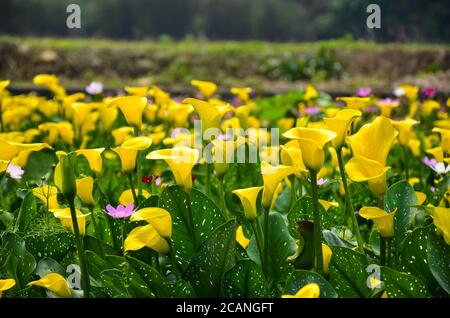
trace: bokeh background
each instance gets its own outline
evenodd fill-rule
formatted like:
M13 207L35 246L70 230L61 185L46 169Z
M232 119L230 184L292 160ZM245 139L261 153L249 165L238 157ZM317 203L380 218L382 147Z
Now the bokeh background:
M437 88L441 91L449 92L450 74L450 4L448 0L390 0L314 0L98 0L1 0L0 5L0 78L13 79L13 87L32 87L31 78L37 73L54 73L59 75L64 85L75 88L83 87L94 80L103 82L107 87L119 88L125 85L159 85L175 91L186 91L191 79L213 80L226 87L250 85L263 94L270 94L301 87L308 81L329 92L352 92L359 86L369 86L380 92L387 92L404 82ZM366 6L376 2L381 8L381 29L367 29L366 24ZM66 8L72 2L81 6L81 29L68 29Z

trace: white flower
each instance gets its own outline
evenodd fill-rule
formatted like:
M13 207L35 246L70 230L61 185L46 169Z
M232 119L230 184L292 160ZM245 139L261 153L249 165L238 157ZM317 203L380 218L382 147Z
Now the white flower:
M436 173L441 174L445 174L449 172L450 172L450 166L449 164L446 168L445 165L443 162L439 162L433 167L431 167Z
M9 163L9 164L6 171L9 176L13 179L16 180L20 180L22 177L24 173L24 170L19 166L14 165L13 163Z
M405 93L404 89L400 87L397 87L394 91L394 95L398 97L403 96Z
M99 82L91 82L86 88L86 92L90 94L91 95L97 95L102 93L103 91L103 84Z

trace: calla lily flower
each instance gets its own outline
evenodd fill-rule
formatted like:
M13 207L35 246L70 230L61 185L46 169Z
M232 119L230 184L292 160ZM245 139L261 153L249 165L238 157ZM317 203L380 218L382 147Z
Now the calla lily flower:
M9 86L10 82L10 80L3 80L1 81L0 82L0 93L1 93Z
M70 208L60 208L58 209L49 209L50 213L51 211L55 217L59 219L62 225L71 229L74 234L74 230L71 215ZM80 210L76 209L76 214L78 226L80 233L80 235L85 235L86 221L86 217L91 214L83 214Z
M47 289L53 292L62 298L70 298L72 295L71 290L65 278L61 275L57 273L50 273L38 280L30 282L27 286L39 286Z
M130 217L130 221L145 221L150 224L134 228L129 234L125 240L124 245L124 251L133 250L138 250L144 247L148 247L160 253L169 253L169 246L165 238L170 238L172 233L172 220L169 212L160 208L146 208L138 211Z
M386 174L390 167L387 167L379 163L378 161L372 160L362 156L355 156L345 165L345 169L350 179L355 182L368 182L370 189L376 194L380 196L384 194L387 190L386 179Z
M250 98L250 94L252 91L253 90L249 87L246 87L242 88L231 88L230 92L235 95L238 96L242 103L244 103L244 104L248 102Z
M93 191L94 180L93 178L89 176L90 177L81 178L76 180L77 194L77 195L80 199L82 203L88 206L93 206L94 204Z
M101 127L102 131L109 131L111 127L114 123L116 120L118 116L118 112L117 108L111 108L107 107L105 104L101 104L98 109L100 117Z
M250 221L254 221L257 217L257 212L256 201L259 193L263 187L261 186L259 187L253 187L241 189L233 190L232 193L236 194L239 198L244 209L244 214L246 218Z
M172 219L170 213L166 210L161 208L153 207L148 208L144 208L137 211L130 217L130 221L134 222L135 221L145 221L153 226L160 235L165 238L170 238L172 235Z
M310 283L299 289L295 295L282 295L282 298L319 298L320 296L320 288L318 284L314 283Z
M114 129L111 133L114 139L115 143L115 145L120 145L127 140L131 138L132 138L134 131L133 127L124 126L126 127L121 127L117 129Z
M275 193L282 180L289 175L299 171L296 167L280 165L276 166L273 166L266 162L261 162L261 172L263 179L264 184L263 189L263 193L262 204L265 209L270 208L275 195Z
M443 162L444 160L444 152L442 147L436 147L426 150L425 152L433 155L435 159L436 163L435 161L433 165L429 165L427 162L423 162L427 165L432 168L439 162Z
M135 96L125 96L121 97L115 98L108 103L107 107L118 107L124 115L126 120L128 124L139 129L141 128L142 124L142 115L147 104L147 98L143 97Z
M450 129L445 129L436 127L432 129L432 132L436 132L440 134L441 138L441 146L443 151L447 153L450 153Z
M399 132L399 140L401 144L405 146L409 146L411 138L412 132L412 127L417 124L419 123L419 122L413 119L407 118L407 119L400 121L392 121L393 126L398 128Z
M1 299L2 295L3 292L12 288L16 285L16 281L13 279L0 279L0 297Z
M135 137L125 141L121 146L111 149L119 155L123 172L128 172L133 171L136 165L136 160L138 151L146 150L151 146L152 142L151 138L145 137Z
M245 142L244 137L240 137L236 140L228 140L216 139L212 141L213 147L212 151L213 155L213 162L217 178L222 179L228 169L229 163L233 162L234 154L235 150L239 145L243 145Z
M199 157L199 151L195 149L181 147L177 148L158 150L154 151L147 155L146 159L155 160L164 160L169 166L174 176L175 180L177 184L183 187L186 192L190 192L192 185L192 177L191 172Z
M427 197L425 193L417 191L415 191L416 196L418 203L418 205L421 205L426 201Z
M246 237L245 237L242 226L239 226L236 230L236 240L240 246L244 249L246 249L248 246L250 242L250 240Z
M77 156L81 155L85 157L92 171L98 174L101 173L102 169L102 158L101 156L105 148L97 148L95 149L80 149L75 152Z
M326 211L327 211L332 207L339 207L339 203L337 202L332 202L320 199L319 198L319 202L325 210Z
M72 124L68 122L59 122L57 123L50 122L44 123L38 126L39 130L45 133L49 133L45 141L53 146L58 139L60 137L63 142L67 145L72 145L74 137L74 132Z
M196 87L200 92L202 95L204 99L208 99L212 97L216 91L217 90L217 86L216 84L212 82L196 80L192 80L191 83L191 85Z
M387 99L382 99L378 101L378 106L379 106L381 111L381 115L385 117L391 117L391 113L393 109L399 106L399 101L395 99L385 98Z
M346 136L350 133L351 124L354 119L359 117L363 114L359 110L353 109L344 109L338 112L337 112L334 118L324 118L324 121L327 126L329 130L333 131L337 134L336 138L332 140L333 148L337 149L341 148L344 144Z
M133 193L132 189L128 189L124 191L123 191L119 197L119 203L122 205L126 206L132 203L136 203L134 201ZM151 195L149 192L144 189L141 189L141 195L146 199L150 197Z
M359 214L362 217L368 220L372 220L377 226L380 233L383 238L389 239L393 237L394 233L394 223L393 225L394 216L396 212L389 213L379 208L375 207L364 207L360 209Z
M0 160L4 160L8 161L13 160L22 152L26 152L28 154L31 152L37 152L46 149L53 149L49 144L45 143L30 143L30 144L2 141L0 139ZM26 161L20 164L16 162L14 163L20 166L24 166L23 163L27 164Z
M323 149L326 143L336 138L337 134L333 131L313 128L295 127L283 134L283 136L290 139L294 139L298 140L302 154L303 161L306 167L316 172L320 170L324 162L325 157Z
M338 97L337 100L339 100L345 103L347 107L347 108L352 109L360 110L364 108L370 101L370 97Z
M437 229L438 234L444 237L444 239L447 245L450 245L450 210L449 208L439 207L434 207L433 209L432 218L433 216L433 221Z
M433 112L435 110L440 108L441 106L439 102L434 100L427 100L423 102L422 109L422 115L426 117L430 116Z
M330 247L327 245L322 243L323 264L324 266L324 273L328 273L328 270L332 255L332 251Z
M123 89L125 89L125 91L131 95L141 97L145 97L148 93L149 90L148 87L142 86L144 87L133 87L127 86Z
M188 104L192 105L199 116L202 124L202 134L206 130L210 128L218 128L220 124L221 119L226 113L232 109L230 105L216 106L210 103L196 99L192 98L187 98L183 100L183 104Z
M32 194L37 198L47 205L48 209L58 209L59 205L57 199L58 190L57 187L49 185L44 185L46 186L37 187L32 189Z
M288 166L293 166L297 168L299 172L295 173L297 178L301 178L301 172L307 172L307 169L303 161L302 156L302 152L300 148L299 140L291 140L284 145L280 146L281 149L280 156L282 164Z
M304 94L304 99L305 101L309 101L318 97L319 95L318 91L311 85L307 83Z
M233 109L234 112L239 121L240 126L245 129L248 128L249 124L248 124L250 113L255 105L252 103L249 104L243 105Z

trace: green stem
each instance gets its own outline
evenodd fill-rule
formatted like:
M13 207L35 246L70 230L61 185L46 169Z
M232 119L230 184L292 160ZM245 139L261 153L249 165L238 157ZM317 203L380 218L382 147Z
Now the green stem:
M295 187L296 179L294 175L293 175L289 177L291 184L291 198L290 207L289 211L291 211L295 204L297 200L296 191Z
M386 245L387 261L387 266L390 267L391 265L391 248L392 244L391 243L391 239L387 239L386 241Z
M96 237L98 240L102 241L100 229L99 229L94 210L94 206L90 205L92 206L89 206L89 210L91 214L91 218L93 223ZM100 248L102 255L100 256L104 257L105 254L102 243L101 245L100 243Z
M194 223L193 216L192 208L191 203L190 194L186 192L183 193L185 193L185 197L187 202L188 212L187 220L191 238L193 242L194 248L196 251L197 249L197 243L195 233Z
M85 255L82 238L80 234L76 213L74 201L73 199L69 201L69 205L71 214L71 218L73 226L76 243L77 250L80 261L80 265L82 282L82 286L84 298L89 298L90 287L89 276L87 269L87 265Z
M358 250L363 253L364 249L364 242L360 232L359 226L356 217L353 207L351 196L346 177L342 156L342 149L339 149L336 151L338 160L340 173L345 193L346 206L348 207L350 216L353 226L353 230L356 236L358 245ZM346 209L343 210L346 211Z
M386 240L380 235L380 262L381 266L385 266L386 264Z
M227 209L226 207L225 196L223 185L223 178L219 178L218 181L218 188L220 204L220 208L225 219L227 220L229 219Z
M407 182L409 179L409 160L408 156L409 156L407 148L404 146L403 147L404 157L404 161L405 177Z
M262 241L260 229L258 225L259 225L259 223L257 219L254 220L250 222L250 223L256 239L257 244L260 257L262 257L263 253L263 250Z
M269 229L269 218L270 206L268 207L264 207L264 248L262 262L263 267L263 271L267 279L269 280L269 271L268 267L269 259L269 234L270 236Z
M137 172L138 192L138 196L141 196L142 194L142 177L141 160L141 155L140 150L137 155L137 162L136 166Z
M210 193L211 179L211 170L208 163L205 163L205 193L208 197Z
M133 181L132 174L132 172L129 172L128 175L129 182L130 184L131 190L135 204L135 206L138 206L139 204L138 196L137 195Z
M313 200L314 228L314 233L315 255L315 267L317 272L322 275L324 273L323 264L323 259L321 237L321 226L320 221L319 206L317 186L317 176L315 171L310 170L311 182L311 187Z

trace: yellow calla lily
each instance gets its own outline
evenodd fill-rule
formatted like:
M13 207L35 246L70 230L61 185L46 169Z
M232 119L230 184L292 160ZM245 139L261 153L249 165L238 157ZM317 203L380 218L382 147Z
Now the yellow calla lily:
M3 80L1 81L0 82L0 93L1 93L9 86L10 82L10 80Z
M241 189L233 190L232 193L236 194L239 198L244 209L244 214L246 218L250 221L256 220L257 216L257 212L256 201L259 193L263 187L261 186L259 187L253 187Z
M436 132L440 134L441 138L441 146L444 152L449 153L450 153L450 129L445 129L436 127L432 129L432 132Z
M11 160L15 157L20 153L24 151L28 152L37 152L46 149L53 149L49 144L45 143L31 143L29 144L12 142L0 141L0 160Z
M445 161L444 160L444 152L442 148L443 147L437 147L426 150L425 152L430 154L433 155L436 160L436 161L441 162Z
M92 171L98 174L101 173L102 169L102 158L101 156L105 148L98 148L94 149L80 149L76 151L76 155L79 156L81 155L85 157Z
M114 139L115 143L115 145L120 145L127 140L133 137L134 129L131 127L124 126L126 127L121 127L117 129L114 129L111 133Z
M50 213L51 211L55 217L58 218L63 226L66 227L70 228L72 232L74 232L72 220L70 210L70 208L60 208L56 209L49 209ZM86 223L86 217L90 215L91 214L83 214L80 210L76 209L76 214L78 226L80 233L80 235L85 235Z
M303 161L306 167L316 172L320 170L324 162L325 157L323 149L326 143L336 138L337 134L333 131L313 128L295 127L283 134L283 136L290 139L294 139L298 140L302 154Z
M248 246L250 242L250 240L246 237L245 237L242 226L239 226L236 230L236 240L240 246L244 249L246 249Z
M249 87L239 88L232 87L234 88L231 88L230 92L235 95L238 96L242 103L244 103L244 104L248 102L250 98L250 94L252 91L253 90Z
M347 108L352 109L360 110L364 107L370 102L370 98L368 97L338 97L337 100L339 100L345 103L347 107Z
M12 288L16 285L16 281L13 279L0 279L0 297L1 299L2 295L3 292Z
M301 172L307 172L307 169L303 161L299 141L297 140L291 140L284 145L280 146L281 150L280 155L281 161L283 165L296 167L299 171L295 174L297 178L301 178Z
M418 139L410 139L409 145L408 145L413 155L413 156L418 157L421 155L421 148L420 150L421 145L421 141Z
M167 242L158 232L152 224L146 224L148 225L140 226L135 228L129 233L124 242L124 251L138 250L144 247L148 247L156 251L156 252L165 254L169 252L169 246Z
M47 289L53 292L62 298L71 298L71 290L65 278L61 275L57 273L50 273L38 280L30 282L27 286L39 286Z
M119 197L119 203L122 205L126 206L132 203L135 203L134 200L132 189L128 189L124 191L123 191ZM150 197L151 195L149 192L144 189L141 189L141 191L140 195L141 195L146 199Z
M334 118L324 118L324 121L327 126L329 130L333 131L337 134L336 138L332 140L333 147L337 149L341 148L344 144L346 136L350 133L351 124L354 119L359 117L363 114L359 110L353 109L344 109L338 112L337 112Z
M172 234L172 219L170 213L166 210L161 208L151 207L149 208L144 208L137 211L130 217L130 221L134 222L135 221L145 221L153 226L160 235L165 238L170 238Z
M202 95L204 99L208 99L212 97L216 91L217 90L217 86L216 84L212 82L196 80L192 80L191 83L191 85L196 87L200 92Z
M93 192L94 180L93 178L89 176L90 177L81 178L76 180L77 194L77 195L80 199L82 203L88 206L93 206L94 204Z
M393 225L394 216L396 212L389 213L379 208L375 207L364 207L360 209L359 214L362 217L368 220L372 220L377 226L380 233L383 238L389 239L393 237L394 233L394 223Z
M133 87L127 86L124 88L127 93L131 95L141 97L145 97L147 94L149 90L148 87L142 86L144 87Z
M147 100L145 97L133 96L125 96L119 97L113 99L108 103L107 107L118 107L124 115L126 120L128 124L139 129L141 128L142 124L142 116L145 108L147 104Z
M437 229L438 234L444 237L444 239L447 245L450 245L450 210L449 208L439 207L434 207L432 217L433 217L433 221Z
M109 131L111 127L114 123L116 120L118 116L118 112L117 108L110 108L103 104L101 105L100 105L98 109L100 117L101 127L102 131Z
M410 100L414 100L417 98L419 90L419 87L417 86L406 84L404 84L400 86L403 91L406 98Z
M32 189L32 194L46 205L47 205L48 209L58 209L59 205L57 199L58 190L55 186L47 185L39 187L37 187Z
M295 295L282 295L282 298L319 298L320 296L320 288L318 284L314 283L310 283L299 289Z
M177 148L158 150L154 151L147 155L146 159L155 160L164 160L169 166L174 176L175 180L177 184L183 187L186 192L190 192L192 185L192 177L191 172L199 157L199 151L195 149L181 147Z
M296 167L280 165L276 166L273 166L266 162L261 162L261 172L263 179L264 184L263 189L263 193L262 204L265 209L270 208L277 189L283 179L289 175L299 171Z
M138 151L146 150L151 146L152 142L151 138L145 137L135 137L125 141L121 146L111 149L118 154L120 158L122 170L124 172L129 172L134 170L136 165L136 160Z
M423 102L422 109L422 115L426 117L430 116L433 111L440 108L441 106L439 102L434 100L427 100Z
M415 191L415 192L417 199L419 205L421 205L426 201L427 197L425 193L417 191Z
M187 98L183 100L183 104L189 104L193 106L195 110L198 114L200 118L202 126L202 134L206 130L210 128L218 128L220 124L221 119L226 113L232 109L229 105L215 106L210 103L196 99L192 98Z
M250 104L246 104L233 109L234 112L239 121L241 127L245 129L249 127L249 123L250 113L252 110L255 104L251 103Z
M318 91L311 85L307 83L304 94L304 99L305 101L309 101L318 97L319 95Z
M74 137L74 132L72 124L68 122L59 122L57 123L49 122L47 123L43 123L38 126L39 130L45 133L48 133L47 139L45 141L49 144L54 145L60 136L63 142L68 145L72 145Z
M244 138L242 137L237 140L222 140L216 139L211 142L214 146L212 150L213 158L212 158L215 170L216 176L219 179L223 177L228 169L229 163L233 162L235 151L238 145L244 145Z
M136 137L126 140L121 146L126 149L140 151L148 149L152 144L152 140L151 139L147 137L142 136L140 137Z
M325 210L326 211L327 211L332 207L339 207L339 203L337 202L332 202L325 200L319 199L319 202Z
M76 94L69 95L65 97L64 97L62 102L63 104L64 114L65 118L69 119L69 120L73 119L73 104L85 98L87 96L83 93L74 93Z
M389 99L385 100L380 100L378 101L378 105L380 109L381 113L382 116L390 118L393 109L398 107L399 106L399 102L398 100L394 100Z
M417 124L419 123L419 122L413 119L407 118L407 119L399 121L392 121L392 123L399 131L399 140L401 144L405 146L409 146L411 138L412 132L412 127Z
M398 133L391 124L391 120L382 116L378 116L372 123L364 125L357 133L351 136L347 137L347 141L350 145L354 156L363 156L369 159L377 161L382 165L386 165L386 160L391 147Z
M332 255L332 251L330 247L327 245L322 243L322 250L323 258L324 272L327 273L328 273L329 266L331 259Z
M385 193L387 189L386 180L386 174L390 167L386 167L377 161L368 159L368 158L361 156L355 156L345 165L345 169L350 179L355 182L365 182L367 181L371 190L372 191L379 196L381 196Z

